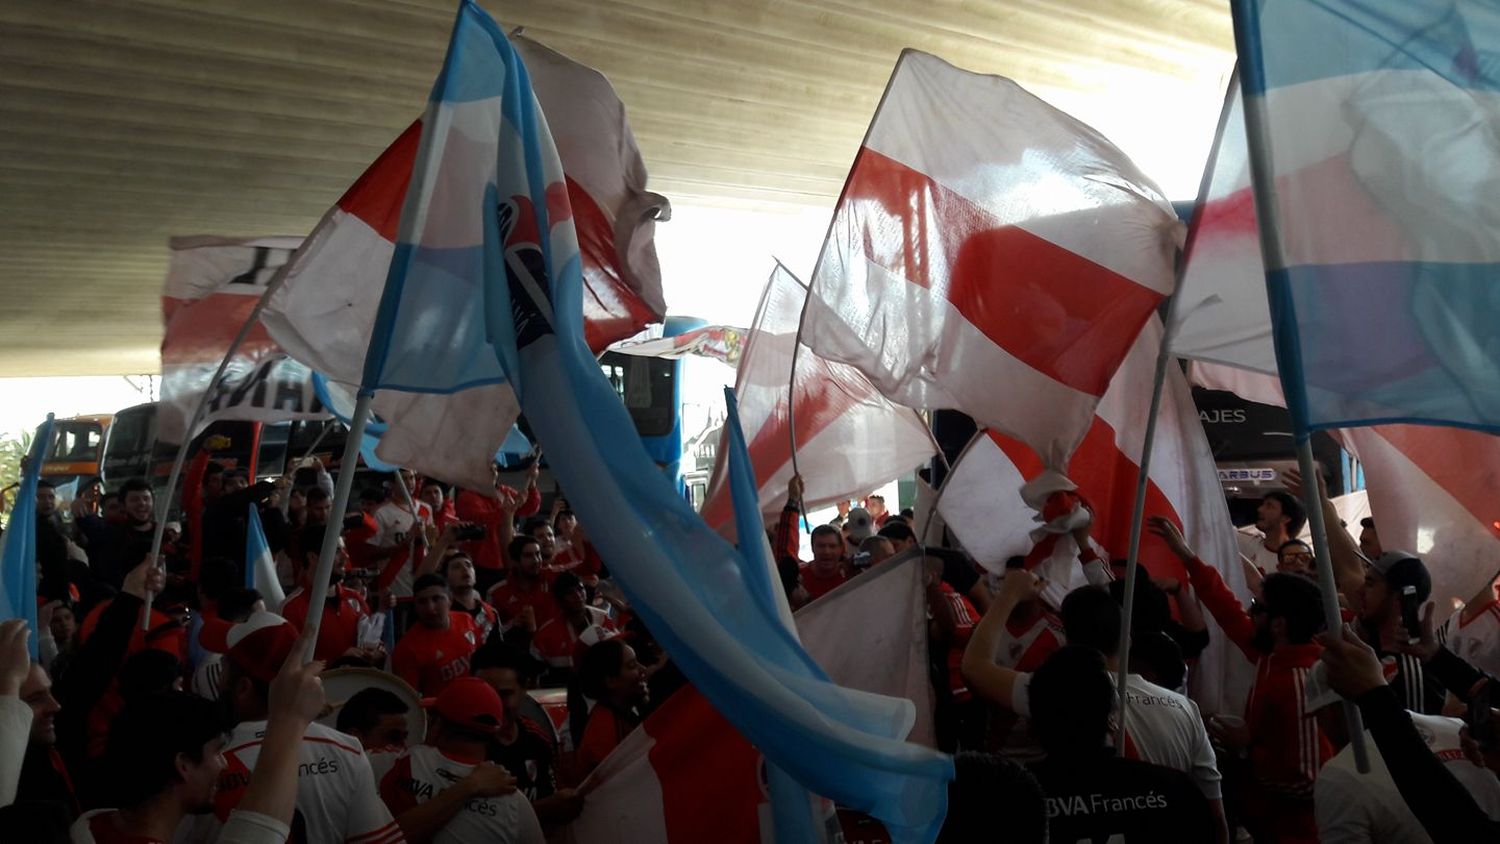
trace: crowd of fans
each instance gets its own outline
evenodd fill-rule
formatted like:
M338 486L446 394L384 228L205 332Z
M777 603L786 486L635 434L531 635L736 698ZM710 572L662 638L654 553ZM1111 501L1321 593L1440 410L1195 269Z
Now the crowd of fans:
M30 660L24 622L0 624L0 827L8 840L98 842L539 842L583 811L589 774L686 680L636 617L563 497L554 495L545 516L534 467L524 489L456 490L404 470L361 491L346 514L332 513L332 480L315 460L278 479L258 482L201 452L182 487L182 523L167 524L160 559L150 557L157 509L153 487L136 479L107 494L98 478L82 485L64 515L49 484L37 491L40 661ZM816 601L876 566L922 567L936 733L940 748L958 755L942 841L1445 841L1491 834L1500 826L1500 733L1490 705L1500 664L1500 606L1492 583L1445 623L1435 625L1429 572L1415 555L1382 548L1373 521L1362 522L1358 539L1334 529L1329 552L1347 625L1329 632L1312 549L1302 541L1301 478L1290 477L1290 492L1267 495L1237 560L1202 560L1172 521L1155 517L1148 526L1181 562L1180 570L1137 579L1128 652L1121 644L1123 565L1102 560L1086 526L1072 530L1080 586L1060 593L1019 556L995 574L917 530L910 510L892 514L878 495L839 506L835 522L811 528L811 560L801 560L803 481L792 478L786 508L767 533L792 608ZM1223 636L1253 682L1248 697L1205 719L1192 695L1195 669L1213 636ZM277 562L278 589L251 589L244 555L253 507ZM316 636L306 625L319 552L330 530L338 532L336 555ZM1358 773L1345 726L1343 701L1363 712L1373 770ZM343 701L327 699L324 669L365 678ZM1240 566L1254 598L1243 603L1220 573ZM535 689L566 689L566 712L539 705ZM1126 675L1123 720L1115 676ZM1320 486L1327 523L1340 524Z

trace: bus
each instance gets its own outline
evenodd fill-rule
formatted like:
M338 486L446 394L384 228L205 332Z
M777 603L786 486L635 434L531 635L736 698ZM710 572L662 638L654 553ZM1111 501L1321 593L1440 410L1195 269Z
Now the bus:
M44 451L40 477L52 483L56 488L60 502L64 504L73 498L78 484L100 474L101 456L106 436L114 417L108 414L93 414L54 420L51 438ZM36 434L42 433L40 425Z
M684 453L682 377L685 360L636 356L606 351L599 359L601 368L623 402L649 455L671 479L681 494L687 495L682 464ZM664 322L663 337L672 337L707 325L705 320L692 317L668 316Z
M157 441L158 402L151 402L124 409L115 414L104 445L100 468L107 490L116 490L127 480L134 477L147 478L159 494L165 489L177 451L177 445ZM213 421L189 444L189 461L211 439L215 440L215 460L227 468L247 468L252 478L276 477L285 469L292 422L268 423L237 421Z

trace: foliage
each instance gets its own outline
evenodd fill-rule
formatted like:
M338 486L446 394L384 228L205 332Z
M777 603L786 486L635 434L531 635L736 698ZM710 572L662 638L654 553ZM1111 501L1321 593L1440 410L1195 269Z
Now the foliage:
M15 490L10 487L19 482L22 462L30 450L34 434L31 430L0 435L0 489L6 490L3 495L3 509L7 517L13 503Z

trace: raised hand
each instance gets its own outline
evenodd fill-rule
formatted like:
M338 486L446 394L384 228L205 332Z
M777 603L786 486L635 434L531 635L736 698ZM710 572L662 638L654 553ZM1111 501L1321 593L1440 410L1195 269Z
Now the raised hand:
M0 696L16 696L30 671L31 663L28 645L30 630L25 619L13 619L0 623Z

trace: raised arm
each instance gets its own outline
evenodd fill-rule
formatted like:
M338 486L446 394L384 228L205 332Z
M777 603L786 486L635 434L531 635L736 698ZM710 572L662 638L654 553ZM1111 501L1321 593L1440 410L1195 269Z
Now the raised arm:
M1180 530L1171 521L1159 516L1149 518L1149 530L1164 539L1171 550L1184 564L1193 588L1225 634L1253 663L1259 656L1252 643L1255 632L1255 624L1238 599L1227 586L1218 572L1200 560L1186 542Z
M991 606L973 632L962 659L961 672L971 691L980 698L1011 710L1014 690L1020 673L996 663L996 654L1004 635L1006 622L1017 606L1027 600L1037 599L1047 583L1022 569L1010 569L1002 580L999 592Z

